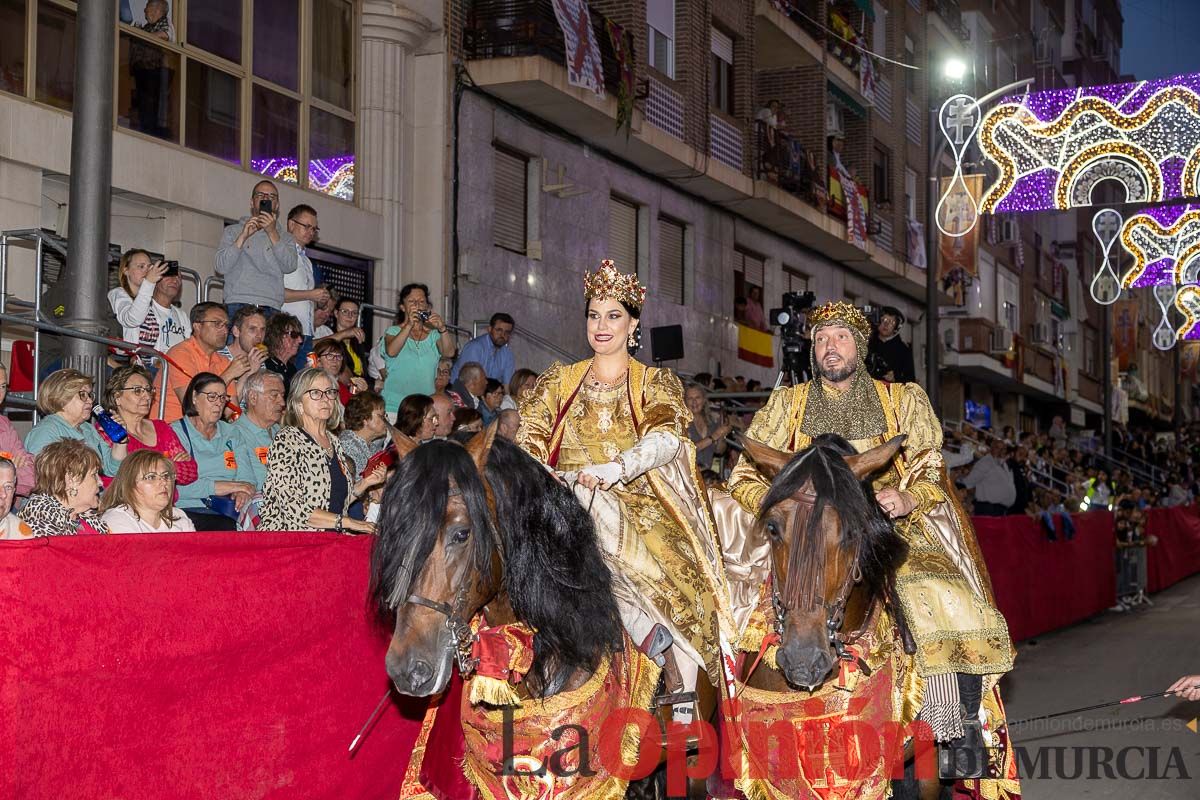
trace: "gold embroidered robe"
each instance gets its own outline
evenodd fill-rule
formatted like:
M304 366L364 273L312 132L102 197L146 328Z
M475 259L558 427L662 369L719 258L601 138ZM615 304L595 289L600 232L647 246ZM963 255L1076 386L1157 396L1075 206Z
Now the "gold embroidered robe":
M626 383L607 391L582 385L591 361L553 365L539 377L534 392L520 405L521 423L516 442L538 460L562 472L574 472L589 466L611 462L625 452L626 470L636 476L608 490L591 493L578 488L583 504L591 508L602 550L614 574L614 590L628 627L630 606L641 608L651 620L665 623L676 636L676 646L700 667L706 669L714 686L721 686L720 629L730 642L734 637L715 527L696 464L694 446L685 433L691 419L678 378L668 370L651 368L631 359ZM673 453L630 456L652 434L669 434L653 438L673 449ZM661 462L642 472L643 465Z
M887 429L883 435L849 442L860 453L903 433L908 436L899 455L874 484L875 491L891 486L911 493L918 505L907 517L896 520L897 528L909 544L910 555L897 574L897 588L904 614L917 645L916 660L920 676L954 672L987 675L999 675L1012 669L1014 652L1004 618L996 608L986 567L970 522L947 479L941 455L941 427L924 391L917 385L872 381L883 409ZM808 446L812 440L801 429L811 382L777 391L755 416L747 436L781 451L796 452ZM756 517L769 486L749 459L741 459L730 478L730 493L742 508Z

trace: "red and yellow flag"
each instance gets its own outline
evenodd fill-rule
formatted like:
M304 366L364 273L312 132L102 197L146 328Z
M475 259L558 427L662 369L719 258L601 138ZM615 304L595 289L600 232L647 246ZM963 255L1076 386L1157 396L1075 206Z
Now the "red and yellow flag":
M738 358L743 360L769 369L773 367L774 342L773 335L768 331L764 331L738 323Z

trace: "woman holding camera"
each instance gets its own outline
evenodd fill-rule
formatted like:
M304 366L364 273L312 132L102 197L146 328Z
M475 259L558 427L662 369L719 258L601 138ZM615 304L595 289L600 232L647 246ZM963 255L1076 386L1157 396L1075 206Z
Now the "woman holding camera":
M182 286L177 263L162 261L154 261L145 250L134 248L127 251L122 255L118 269L119 286L110 291L108 299L113 312L123 329L123 339L130 343L148 345L164 353L191 336L191 326L187 317L175 304ZM150 358L140 357L141 364L148 369L155 368Z
M448 335L445 321L429 307L428 288L423 284L411 283L400 290L400 307L396 324L387 329L380 346L386 369L383 393L387 415L394 416L404 398L411 394L433 395L435 391L435 380L439 358L453 354L455 343L453 335Z

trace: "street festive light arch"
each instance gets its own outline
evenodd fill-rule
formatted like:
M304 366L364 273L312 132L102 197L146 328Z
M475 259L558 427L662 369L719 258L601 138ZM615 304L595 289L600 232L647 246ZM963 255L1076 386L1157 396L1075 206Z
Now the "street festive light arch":
M1095 204L1095 188L1114 182L1123 188L1125 203L1157 203L1200 196L1200 72L1159 80L1037 92L1011 97L983 114L984 101L961 94L947 99L939 114L939 127L955 158L954 174L939 200L933 222L946 237L962 237L974 228L981 214L1079 208ZM1200 203L1150 208L1124 220L1114 209L1102 209L1093 218L1093 230L1103 254L1089 289L1094 301L1104 305L1115 303L1125 288L1152 288L1163 316L1152 338L1156 347L1168 350L1179 339L1200 337L1200 208ZM970 142L976 138L984 158L996 167L997 176L978 201L968 189L962 168ZM1114 250L1117 243L1133 257L1133 265L1121 276L1116 275ZM1184 317L1184 325L1175 327L1169 322L1172 308Z

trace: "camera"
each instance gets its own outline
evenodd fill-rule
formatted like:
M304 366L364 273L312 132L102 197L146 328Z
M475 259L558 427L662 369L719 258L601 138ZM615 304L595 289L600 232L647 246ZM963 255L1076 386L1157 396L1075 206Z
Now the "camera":
M416 312L416 317L423 323L428 322L433 313L427 310L424 310Z
M166 261L165 264L166 268L163 274L164 277L178 276L180 273L179 261Z
M811 346L807 336L806 323L803 314L811 309L815 303L815 293L808 291L803 293L789 292L783 294L781 300L782 307L770 309L769 321L772 326L780 328L782 363L783 369L791 372L794 378L805 376L809 373L808 353Z

